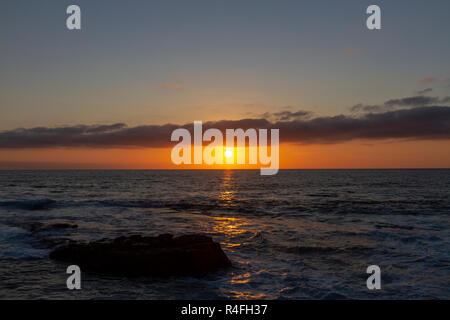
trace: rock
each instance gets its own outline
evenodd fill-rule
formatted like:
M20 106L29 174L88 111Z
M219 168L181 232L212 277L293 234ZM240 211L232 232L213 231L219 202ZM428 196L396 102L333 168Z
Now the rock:
M127 236L122 236L115 239L103 239L88 243L82 243L70 244L56 248L50 255L51 259L77 264L80 268L100 273L130 277L141 276L159 277L182 276L200 277L223 268L231 266L231 262L222 250L219 244L213 241L211 237L199 234L174 237L168 233L154 237L144 237L139 235Z

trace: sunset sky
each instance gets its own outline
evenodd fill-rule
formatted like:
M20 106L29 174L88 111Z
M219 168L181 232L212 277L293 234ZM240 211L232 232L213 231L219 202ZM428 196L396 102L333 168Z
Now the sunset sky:
M348 0L344 1L147 1L39 1L5 0L0 11L0 169L38 168L47 169L71 168L142 169L177 168L170 161L170 134L177 126L189 126L195 119L222 129L231 125L244 128L280 128L280 168L450 168L450 25L448 0L416 1L409 0L383 1ZM77 3L82 9L82 31L69 31L66 27L66 7ZM376 3L382 8L382 30L371 31L366 28L366 7Z

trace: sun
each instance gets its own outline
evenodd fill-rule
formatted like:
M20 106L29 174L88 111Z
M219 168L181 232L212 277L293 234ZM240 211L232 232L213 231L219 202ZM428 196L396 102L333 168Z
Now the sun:
M226 148L225 152L224 153L224 154L226 158L230 158L233 157L233 152L231 148Z

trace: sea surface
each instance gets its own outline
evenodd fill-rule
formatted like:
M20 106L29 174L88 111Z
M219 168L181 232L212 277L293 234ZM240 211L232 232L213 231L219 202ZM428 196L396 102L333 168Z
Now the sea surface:
M331 299L450 299L450 170L281 170L277 176L261 176L257 170L77 171L0 171L0 299ZM131 279L82 272L82 290L66 289L66 264L50 260L48 256L53 247L65 239L84 241L135 234L152 235L167 233L177 234L206 233L220 243L234 266L203 278ZM368 290L366 268L377 264L381 269L381 290ZM37 222L44 225L63 222L79 225L77 229L33 230Z

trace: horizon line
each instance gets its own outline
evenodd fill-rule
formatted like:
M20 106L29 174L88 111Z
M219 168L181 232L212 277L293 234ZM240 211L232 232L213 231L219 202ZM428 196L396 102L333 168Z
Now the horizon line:
M6 169L0 168L0 171L231 171L259 171L261 168L209 168L211 169L205 168L177 169L178 168L142 168L136 169L128 168L130 169L116 168L66 168L62 169L52 168L43 169L45 168L23 169ZM369 167L365 168L280 168L279 171L296 170L450 170L450 167L411 167L413 168L390 167L382 168Z

